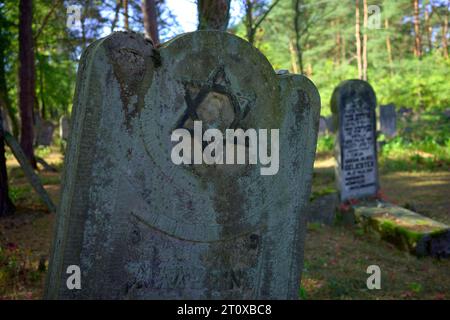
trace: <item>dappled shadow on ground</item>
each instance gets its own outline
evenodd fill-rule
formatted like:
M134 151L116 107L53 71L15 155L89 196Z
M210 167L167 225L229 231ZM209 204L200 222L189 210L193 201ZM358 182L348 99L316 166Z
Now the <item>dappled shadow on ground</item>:
M397 249L392 245L379 239L374 235L365 234L359 229L336 226L330 227L314 225L310 225L307 232L305 248L305 264L302 282L303 292L307 299L450 299L450 279L447 274L450 269L450 260L438 260L431 258L418 258ZM381 290L368 290L366 282L369 275L366 271L369 265L378 265L381 270Z

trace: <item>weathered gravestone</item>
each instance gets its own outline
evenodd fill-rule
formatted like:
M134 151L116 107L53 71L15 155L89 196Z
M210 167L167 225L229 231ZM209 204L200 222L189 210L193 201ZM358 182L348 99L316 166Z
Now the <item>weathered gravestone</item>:
M376 97L374 91L368 83L360 80L349 80L343 82L334 90L331 101L331 105L332 111L338 125L338 129L335 147L336 169L336 181L340 196L341 201L372 196L376 195L379 186L377 162L376 137L376 117L375 113L376 103Z
M182 35L154 50L150 42L133 33L116 33L92 44L83 55L79 69L62 193L46 294L48 298L168 299L297 298L303 255L303 242L320 110L320 99L316 88L307 78L297 75L277 75L264 56L247 42L231 34L211 31L200 31ZM202 122L204 128L279 129L279 170L274 175L261 175L262 164L173 164L171 156L175 143L171 139L174 129L181 128L192 129L194 119ZM81 271L81 290L68 290L66 283L69 276L66 272L69 265L78 265ZM266 152L278 153L278 147L268 143L271 148Z
M70 118L68 116L64 115L60 118L59 122L60 138L63 140L67 141L69 134L70 127L69 126L70 122Z
M319 123L319 130L318 132L319 136L322 136L326 134L327 132L327 127L326 118L322 116L320 116Z
M327 225L331 225L335 222L336 210L339 206L339 197L337 193L333 192L334 193L327 194L319 197L313 200L310 204L308 219L308 222L313 223L319 223Z
M389 104L387 105L381 105L379 110L380 114L379 120L380 124L380 129L381 133L390 138L395 136L397 132L397 115L394 104Z
M331 133L335 133L336 131L336 127L338 126L334 123L334 119L335 120L333 116L329 116L324 119L326 120L327 130Z
M35 140L35 145L50 146L53 140L53 135L55 127L55 126L52 122L47 120L44 120L39 116L36 117L35 129L36 133Z

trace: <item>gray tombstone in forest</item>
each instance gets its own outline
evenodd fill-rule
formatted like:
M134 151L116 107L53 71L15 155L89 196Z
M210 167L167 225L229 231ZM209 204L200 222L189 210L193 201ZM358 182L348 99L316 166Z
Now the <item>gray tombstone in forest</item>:
M318 132L319 136L322 136L326 134L327 132L327 127L326 118L322 116L321 116L319 120L319 128Z
M395 136L397 132L397 115L394 104L389 104L387 105L380 105L379 114L380 112L379 120L381 133L385 135L386 137L390 138Z
M331 107L335 120L338 125L335 147L336 169L336 181L340 196L341 201L366 197L375 196L379 187L377 158L376 135L376 96L371 86L366 82L359 80L349 80L343 82L334 90L331 101Z
M70 119L68 116L64 115L60 117L59 126L60 133L59 131L60 137L61 139L67 141L67 140L69 136L70 124Z
M35 144L37 145L46 146L50 146L53 140L53 135L55 127L55 126L52 122L48 120L44 120L39 116L36 117L35 129L36 135L35 140Z
M302 268L304 236L320 110L320 97L313 83L301 75L277 75L263 55L247 42L231 34L211 31L200 31L182 35L156 49L141 36L133 33L115 33L90 45L81 58L72 118L58 218L47 282L46 297L76 299L193 299L298 298L299 280ZM205 164L205 158L195 164L186 164L192 153L183 154L184 163L174 164L173 152L180 142L173 142L174 132L185 132L190 139L194 125L193 149L205 152L210 145L195 139L200 120L206 132L240 129L245 130L256 129L261 140L264 132L279 132L279 148L267 139L267 155L278 155L280 168L270 175L261 174L268 165L260 160L255 164L247 162L253 143L226 144L249 153L244 164ZM77 267L81 270L81 289L68 290L67 281Z
M336 123L335 125L333 116L329 116L325 118L328 132L333 133L337 132L336 131Z

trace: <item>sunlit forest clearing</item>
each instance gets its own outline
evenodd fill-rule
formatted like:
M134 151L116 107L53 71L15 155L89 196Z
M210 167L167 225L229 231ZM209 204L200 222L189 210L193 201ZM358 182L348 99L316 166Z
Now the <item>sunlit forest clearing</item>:
M67 141L63 135L62 118L71 118L76 81L81 54L91 43L115 31L131 31L146 35L157 48L176 36L201 25L202 17L215 17L220 26L213 28L228 32L248 41L266 57L274 69L293 74L302 74L311 79L319 91L321 100L321 121L333 120L330 102L334 90L343 80L358 79L368 82L376 93L378 120L380 105L393 104L395 112L395 134L390 136L382 132L380 120L376 123L376 146L380 184L376 198L396 205L450 226L450 93L449 88L450 60L448 56L448 20L450 5L448 0L321 1L303 0L246 0L216 1L228 5L226 24L221 20L223 7L208 5L208 1L169 0L153 1L74 1L81 9L81 19L75 27L68 26L69 7L73 1L20 1L0 2L0 101L2 125L0 132L5 175L2 171L2 203L0 215L0 299L42 299L55 227L56 213L52 212L34 187L10 146L8 136L18 141L28 162L55 205L59 204ZM298 298L303 299L417 299L450 300L450 259L443 257L419 257L399 248L376 233L368 231L358 223L348 223L346 212L350 200L333 209L333 224L308 221L305 241L303 271ZM310 201L339 193L335 175L335 146L339 137L335 128L327 124L326 128L319 128ZM382 290L369 290L366 286L366 267L377 264L382 270ZM46 128L50 128L50 141L44 143ZM189 16L189 7L199 11L199 15Z

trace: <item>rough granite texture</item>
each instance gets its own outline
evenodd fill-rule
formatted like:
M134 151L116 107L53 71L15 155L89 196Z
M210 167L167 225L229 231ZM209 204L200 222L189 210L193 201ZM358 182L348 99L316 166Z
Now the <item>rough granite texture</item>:
M297 299L302 267L307 204L309 199L320 109L320 97L313 83L301 75L277 75L264 56L247 42L231 34L214 31L199 31L182 35L164 44L157 50L141 36L133 33L115 33L90 45L81 58L79 69L64 172L62 192L47 283L46 298L53 299ZM186 100L202 93L208 95L206 102L209 106L200 107L201 118L209 125L224 125L245 128L280 129L280 168L278 174L271 176L260 176L260 165L173 165L170 156L174 143L170 140L171 132L179 126L190 127ZM68 265L79 265L82 271L81 290L68 290L66 286Z

